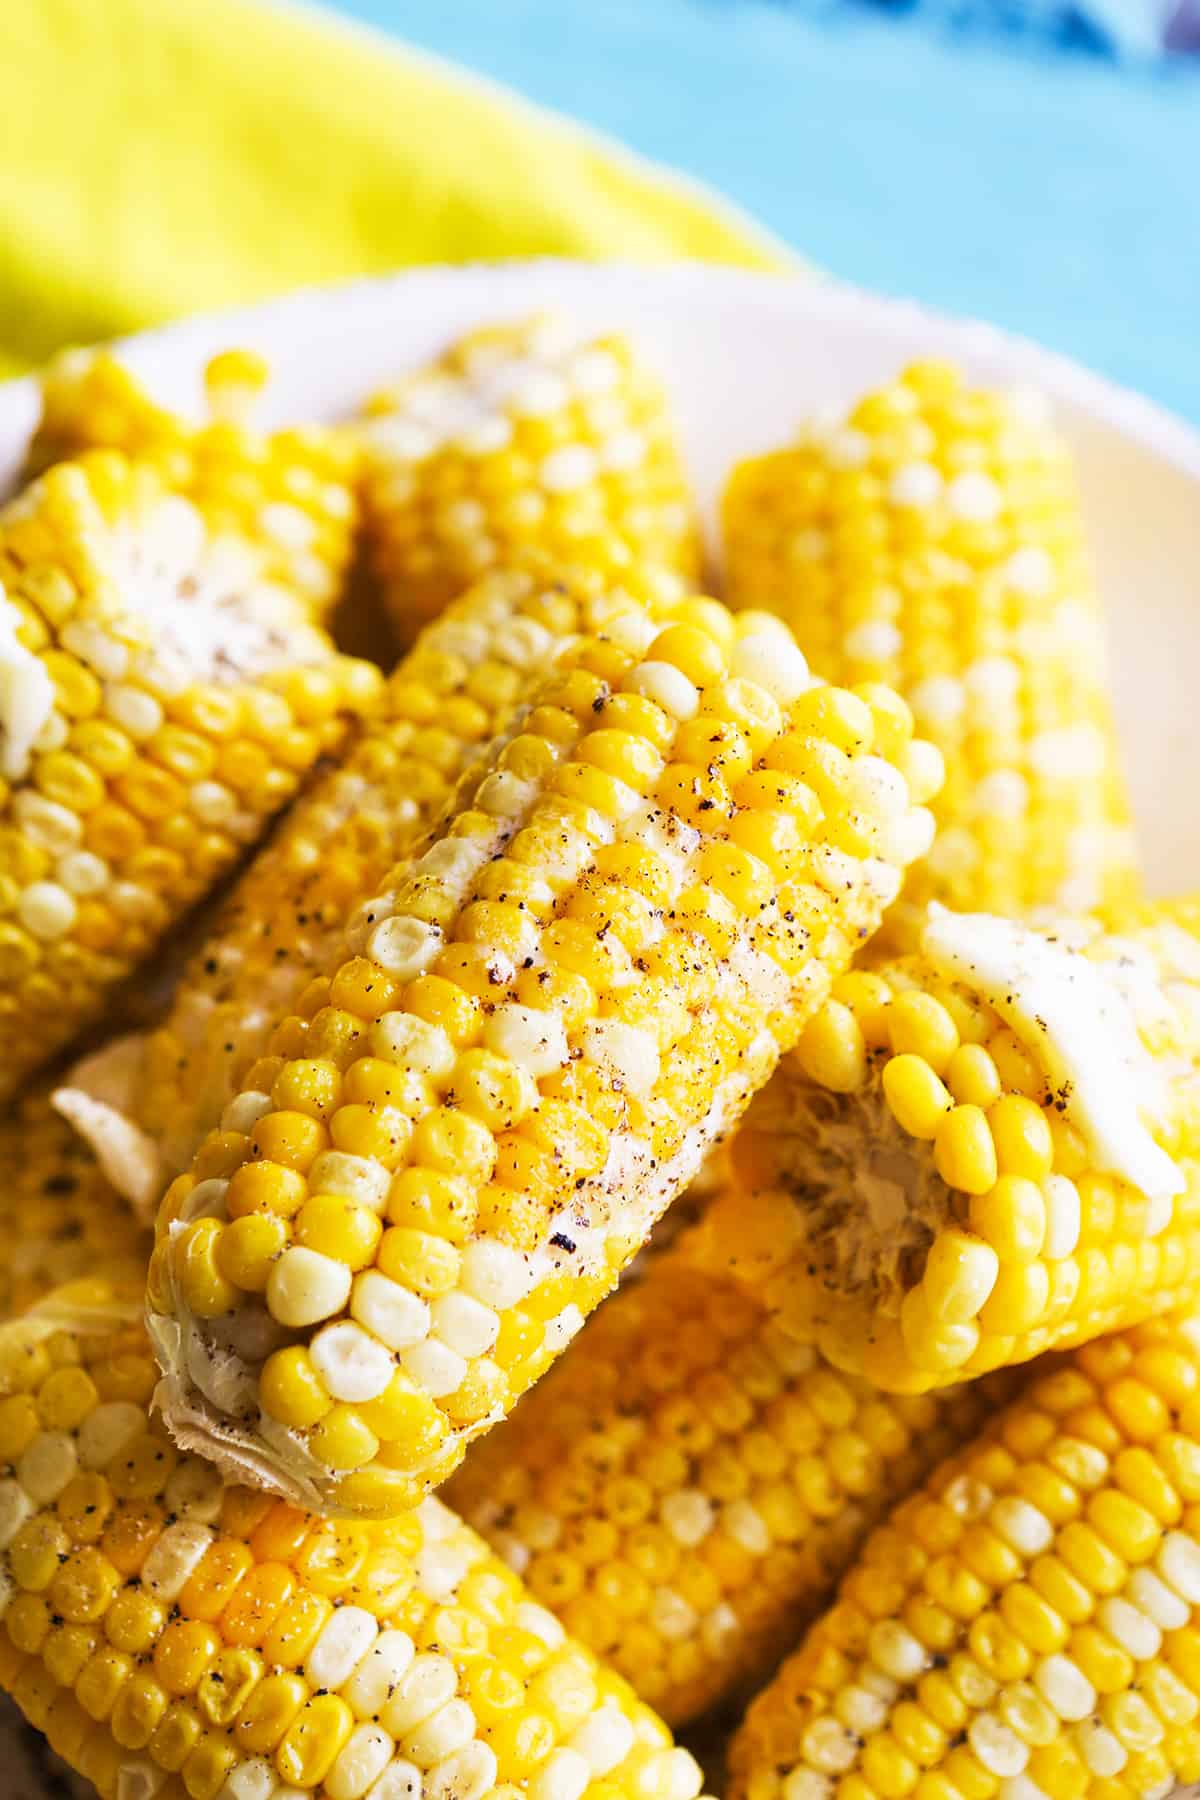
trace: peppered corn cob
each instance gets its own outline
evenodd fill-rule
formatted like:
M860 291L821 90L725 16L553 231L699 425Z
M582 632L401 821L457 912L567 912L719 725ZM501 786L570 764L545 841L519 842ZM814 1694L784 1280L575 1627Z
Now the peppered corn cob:
M150 1252L149 1233L139 1226L104 1177L88 1148L51 1106L49 1088L42 1084L24 1095L0 1121L0 1161L6 1173L0 1191L0 1320L13 1316L57 1286L86 1275L138 1274L143 1271Z
M732 1747L732 1800L857 1800L912 1795L918 1800L1136 1800L1157 1800L1200 1777L1200 1349L1192 1320L1154 1322L1082 1349L1041 1375L977 1442L950 1461L873 1536L834 1605L752 1708Z
M58 1293L0 1332L0 1571L0 1683L59 1755L96 1785L102 1800L450 1800L584 1800L694 1800L700 1770L620 1678L601 1668L460 1521L435 1499L403 1517L371 1525L323 1521L259 1492L223 1485L211 1463L178 1453L150 1407L157 1373L133 1295L94 1282Z
M1068 452L1050 428L1038 396L969 389L951 367L919 364L859 403L842 425L815 430L797 445L742 464L731 476L723 505L730 603L773 608L794 628L817 672L841 683L887 680L910 701L919 729L946 755L947 778L934 810L940 830L929 857L915 870L890 924L902 925L929 899L1009 914L1043 903L1074 911L1130 899L1136 890L1134 852L1104 677L1103 623L1086 554Z
M161 1209L149 1306L172 1431L283 1491L349 1512L392 1511L444 1476L553 1358L627 1263L715 1137L733 1121L896 892L906 862L928 839L923 785L938 772L895 696L859 697L811 682L785 628L699 600L681 602L666 629L634 608L576 647L491 759L473 770L424 851L358 911L340 970L314 981Z
M487 1538L576 1638L607 1659L670 1721L679 1725L760 1680L823 1600L866 1532L945 1455L976 1431L999 1400L996 1377L933 1397L886 1397L863 1380L835 1372L817 1353L782 1334L758 1299L735 1280L693 1266L685 1239L605 1304L556 1367L485 1441L475 1446L447 1488L446 1499Z
M1116 934L1084 921L1037 933L987 915L957 915L935 908L918 954L847 976L808 1024L787 1069L751 1111L732 1149L739 1203L711 1210L702 1226L714 1264L731 1255L745 1278L759 1281L786 1328L815 1343L838 1366L863 1372L885 1388L914 1392L1074 1343L1200 1298L1200 940L1177 908L1148 906Z
M605 558L609 577L655 565L694 581L699 569L698 541L687 486L660 389L616 335L590 340L560 319L541 317L469 334L438 360L370 401L362 431L366 462L364 505L374 564L396 632L406 642L426 619L488 569L518 565L531 550L562 564L579 561L582 549Z
M265 432L252 428L252 407L268 376L265 364L254 353L232 350L212 358L204 374L209 417L197 423L157 403L136 377L108 352L72 350L51 361L41 376L42 416L28 455L31 474L94 449L117 449L133 461L155 465L172 491L187 498L198 509L211 533L254 545L263 576L305 599L318 619L326 617L341 596L352 556L358 510L356 492L358 453L347 433L308 425Z
M349 717L375 707L382 678L371 666L338 655L295 595L263 578L253 546L214 536L192 504L164 489L156 475L114 453L97 453L53 468L0 514L0 1026L6 1041L0 1096L98 1014L113 985L146 957L167 928L224 873L293 793L311 764L342 741Z
M116 1043L78 1066L56 1102L94 1144L119 1188L142 1212L157 1204L167 1182L184 1168L237 1092L239 1083L312 977L336 967L341 932L356 904L373 896L395 862L415 846L446 803L464 769L528 698L575 636L631 603L628 593L611 591L593 570L555 580L530 570L491 574L426 628L386 684L382 712L350 749L342 763L312 785L232 891L182 975L162 1024L150 1034ZM661 607L651 585L644 594L652 611Z

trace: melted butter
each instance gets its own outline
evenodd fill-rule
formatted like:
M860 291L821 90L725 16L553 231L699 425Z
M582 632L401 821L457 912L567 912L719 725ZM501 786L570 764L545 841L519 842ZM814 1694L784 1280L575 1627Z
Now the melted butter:
M1088 1142L1096 1168L1122 1178L1153 1201L1166 1201L1183 1190L1186 1182L1177 1164L1157 1143L1147 1122L1161 1115L1163 1095L1160 1072L1140 1036L1129 995L1105 966L1060 943L1012 922L988 914L955 914L941 907L931 909L921 946L939 974L973 988L1010 1026L1045 1072L1050 1089L1065 1098L1067 1116Z

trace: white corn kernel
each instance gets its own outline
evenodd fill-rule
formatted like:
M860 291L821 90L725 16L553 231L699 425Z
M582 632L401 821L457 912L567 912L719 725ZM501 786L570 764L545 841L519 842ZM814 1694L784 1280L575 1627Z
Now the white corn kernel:
M451 1039L444 1029L402 1012L384 1013L371 1028L371 1046L374 1054L385 1060L416 1069L436 1082L448 1079L454 1069L457 1053Z
M393 1740L379 1725L371 1723L361 1723L355 1728L330 1769L323 1784L328 1800L361 1800L390 1763L394 1750Z
M323 1327L314 1337L310 1346L310 1356L323 1384L333 1399L350 1402L363 1402L377 1398L387 1387L394 1373L393 1358L384 1344L353 1321L343 1321Z
M356 1320L391 1350L398 1351L421 1342L430 1330L430 1310L428 1304L400 1284L376 1270L366 1270L354 1277L350 1299L350 1312Z
M1076 1742L1090 1772L1101 1779L1110 1779L1120 1774L1127 1761L1127 1753L1115 1735L1098 1721L1089 1719L1079 1724L1075 1733Z
M359 1719L371 1719L381 1713L391 1692L397 1687L413 1661L415 1650L411 1637L399 1630L390 1629L381 1631L341 1688L341 1694Z
M784 633L765 632L741 637L734 646L731 658L731 674L752 681L783 707L791 706L813 684L806 659L792 639Z
M698 1489L682 1489L664 1496L660 1509L663 1524L676 1541L689 1548L694 1548L709 1534L715 1521L715 1514L711 1501Z
M8 1478L0 1480L0 1550L5 1549L34 1510L31 1501L18 1481Z
M364 1608L348 1605L339 1607L333 1612L320 1633L304 1664L305 1675L312 1687L338 1691L369 1651L379 1633L375 1617Z
M1127 1584L1126 1591L1131 1601L1163 1632L1179 1630L1189 1622L1190 1606L1150 1569L1143 1567L1133 1571Z
M100 1469L108 1465L130 1444L144 1433L146 1426L145 1409L130 1402L113 1401L100 1404L85 1418L79 1430L77 1441L79 1459L84 1468Z
M396 1757L368 1792L367 1800L422 1800L423 1773L415 1764Z
M831 1775L842 1774L851 1768L857 1755L856 1743L851 1734L830 1715L817 1717L807 1728L801 1741L803 1757L820 1772Z
M217 1800L271 1800L279 1791L278 1779L273 1766L266 1758L255 1756L238 1763L231 1769L217 1795ZM123 1792L118 1788L118 1800L123 1800Z
M992 1713L985 1711L975 1715L968 1729L968 1739L972 1749L985 1769L995 1776L1012 1777L1021 1774L1028 1763L1029 1751L1027 1745L1007 1726Z
M456 1391L466 1377L468 1366L466 1359L435 1337L429 1335L422 1342L411 1345L400 1353L400 1364L413 1381L433 1398L441 1398Z
M402 1745L403 1753L421 1767L429 1769L471 1742L475 1735L476 1723L471 1707L460 1697L447 1702L413 1729L405 1738Z
M55 1500L76 1473L78 1458L74 1438L68 1433L56 1431L38 1433L15 1464L18 1482L39 1506L45 1506Z
M486 1742L476 1739L442 1759L427 1773L424 1784L424 1800L481 1800L496 1786L498 1766L495 1754Z
M1096 1703L1096 1693L1092 1684L1079 1668L1070 1658L1060 1654L1053 1654L1044 1658L1035 1670L1033 1678L1039 1692L1061 1719L1070 1722L1082 1720L1092 1712Z
M1162 1632L1149 1615L1127 1599L1117 1596L1109 1596L1100 1603L1097 1616L1102 1627L1116 1643L1137 1661L1147 1661L1157 1655L1162 1641Z
M1002 1496L994 1504L989 1515L989 1523L1001 1538L1022 1556L1032 1558L1048 1549L1053 1540L1054 1533L1051 1523L1039 1509L1015 1496Z
M1186 1533L1176 1530L1166 1534L1156 1559L1156 1571L1170 1587L1192 1606L1200 1602L1200 1545Z
M536 1078L555 1073L566 1063L569 1053L566 1032L558 1012L541 1011L514 1003L499 1005L485 1025L484 1042L488 1048L514 1062Z
M454 1666L447 1657L437 1653L427 1653L416 1656L394 1689L380 1715L380 1723L397 1739L404 1737L454 1696L457 1686L457 1678Z
M169 1603L175 1600L214 1540L214 1532L200 1522L182 1521L167 1527L155 1542L140 1572L142 1585L158 1599Z
M61 937L70 930L77 916L76 904L72 895L57 882L35 881L22 890L17 903L17 916L24 927L38 939L49 942Z
M327 1151L318 1156L311 1166L308 1177L309 1192L335 1195L352 1200L381 1214L386 1208L390 1183L389 1172L365 1158L338 1151Z
M897 1621L885 1621L878 1622L871 1630L868 1639L868 1652L873 1663L886 1675L899 1682L912 1682L926 1669L928 1657L925 1648L909 1630Z
M271 1269L266 1288L267 1303L271 1313L283 1325L294 1328L315 1324L341 1311L350 1295L352 1277L349 1268L331 1258L302 1246L293 1245L284 1250Z
M452 1292L432 1302L431 1310L432 1331L442 1342L467 1359L486 1355L495 1343L499 1332L500 1321L495 1311L462 1292Z
M525 1255L496 1239L483 1236L472 1241L463 1251L460 1283L462 1290L485 1304L501 1312L515 1305L528 1294L536 1278Z
M620 1765L633 1747L635 1737L633 1726L616 1705L608 1704L593 1712L575 1731L568 1746L584 1758L594 1778L601 1778Z
M528 1781L526 1791L529 1800L580 1800L591 1779L589 1765L579 1753L567 1747L561 1747L551 1752Z
M781 1791L782 1800L831 1800L833 1785L829 1777L807 1768L799 1767L792 1770L783 1780Z
M366 946L368 956L399 981L411 981L429 967L443 949L443 935L439 928L424 921L400 914L383 920L370 932Z
M605 1018L589 1021L581 1035L583 1060L601 1068L614 1086L640 1096L652 1091L659 1078L661 1065L659 1051L653 1039L646 1031L618 1020Z
M654 660L641 663L631 670L622 683L624 689L650 700L670 716L680 721L691 719L699 711L699 692L692 682L672 664Z

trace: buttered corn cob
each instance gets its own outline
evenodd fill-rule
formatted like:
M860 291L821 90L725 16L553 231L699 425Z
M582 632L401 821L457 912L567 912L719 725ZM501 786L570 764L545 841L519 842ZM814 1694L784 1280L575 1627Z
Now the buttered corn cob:
M1153 1322L1082 1349L1041 1375L976 1443L951 1460L873 1536L834 1605L751 1709L732 1749L732 1800L887 1800L908 1795L927 1800L1159 1800L1200 1775L1200 1351L1194 1322Z
M930 854L915 871L891 923L902 926L932 897L957 907L1012 913L1043 903L1074 911L1129 899L1136 890L1134 852L1104 677L1103 621L1086 554L1068 451L1051 430L1040 396L969 389L951 367L920 364L860 402L842 424L815 429L796 445L740 465L730 480L724 500L724 536L730 603L773 608L793 627L815 670L840 683L887 680L909 700L919 728L946 756L947 778L935 808L939 830Z
M524 1398L511 1418L471 1451L445 1496L494 1546L576 1638L607 1659L673 1724L684 1723L733 1693L751 1691L825 1599L867 1531L944 1456L976 1431L998 1402L997 1377L932 1397L887 1397L861 1379L837 1373L812 1349L786 1337L741 1283L692 1265L686 1238L602 1306L554 1370Z
M211 1463L178 1452L150 1408L157 1372L136 1302L95 1281L58 1294L0 1331L0 1683L55 1751L107 1800L561 1800L690 1800L700 1788L699 1768L620 1678L601 1668L462 1523L435 1499L394 1520L369 1525L323 1521L260 1492L225 1486Z
M312 977L336 968L341 934L354 907L373 896L397 860L416 845L449 798L465 768L530 697L575 636L631 603L627 593L611 591L593 571L554 581L529 570L488 576L425 629L386 684L382 711L335 768L313 784L236 885L182 975L161 1026L136 1040L123 1040L78 1066L56 1102L94 1144L119 1188L143 1212L156 1205L167 1182L188 1165L199 1144L237 1093L239 1083ZM661 603L650 587L644 597L653 612Z
M563 565L577 562L582 550L604 559L613 580L632 569L659 566L692 581L699 571L698 541L686 481L659 385L637 364L626 341L614 335L590 340L560 319L542 317L471 333L437 361L372 399L362 431L366 458L365 510L375 569L397 633L406 642L426 619L491 567L516 567L531 551Z
M164 489L156 474L113 453L96 453L53 468L0 514L0 1028L6 1040L0 1094L13 1093L21 1078L97 1016L114 984L145 959L167 928L225 872L293 793L312 763L342 742L350 718L376 706L382 679L373 667L338 655L297 596L265 578L253 545L214 535L191 503Z
M421 855L359 909L347 938L351 959L311 984L190 1168L167 1190L150 1281L150 1320L165 1373L164 1408L174 1434L287 1493L349 1512L390 1512L439 1480L550 1362L643 1242L653 1222L770 1071L897 891L906 862L928 839L923 797L938 768L894 695L859 696L810 682L801 654L780 624L697 600L680 603L669 625L633 608L575 648L491 757L473 771Z
M204 374L208 417L196 422L157 403L131 372L111 353L74 350L54 359L41 376L42 416L28 456L31 474L94 449L113 449L159 470L167 486L196 506L211 533L254 546L263 577L305 599L318 619L326 616L341 597L353 551L358 510L356 494L357 450L346 433L308 425L267 432L253 428L252 407L267 379L267 367L254 353L233 350L212 358Z
M59 1285L87 1275L137 1275L143 1272L150 1252L149 1233L139 1226L103 1175L89 1149L52 1108L48 1086L38 1086L23 1096L0 1121L0 1164L6 1173L0 1187L0 1320L12 1317Z
M1200 941L1178 908L1141 911L1118 933L1084 921L1036 932L993 917L933 910L919 953L846 976L807 1025L793 1059L751 1112L733 1147L736 1203L712 1208L702 1227L713 1264L732 1258L745 1278L758 1280L785 1327L888 1389L918 1391L1078 1342L1200 1298Z

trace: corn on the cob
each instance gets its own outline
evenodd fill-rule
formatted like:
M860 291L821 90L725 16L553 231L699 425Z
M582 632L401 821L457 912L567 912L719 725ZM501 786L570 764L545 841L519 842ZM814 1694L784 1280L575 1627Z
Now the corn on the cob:
M899 1800L992 1800L1162 1800L1176 1786L1200 1777L1200 1346L1195 1320L1154 1322L1083 1348L1041 1374L977 1442L950 1461L873 1536L834 1605L751 1709L732 1749L732 1800Z
M931 896L953 906L1010 914L1044 903L1075 912L1131 898L1136 891L1134 852L1104 677L1103 621L1086 554L1068 452L1049 426L1041 397L969 389L951 367L920 364L859 403L843 424L815 430L796 446L744 463L731 477L723 506L730 603L773 608L792 625L816 671L840 683L887 680L908 699L920 730L946 755L947 778L935 809L939 830L931 854L915 871L888 928L901 928Z
M327 1522L254 1490L223 1486L211 1463L178 1453L150 1407L158 1371L138 1316L137 1300L93 1282L59 1294L0 1331L0 1570L0 1683L60 1756L95 1784L103 1800L474 1800L694 1800L700 1770L620 1678L602 1668L438 1500L379 1524Z
M759 1280L786 1328L818 1345L833 1362L897 1391L918 1391L1074 1343L1200 1298L1200 941L1174 908L1145 908L1116 935L1086 921L1037 932L991 917L933 910L919 953L848 975L806 1027L796 1054L752 1110L732 1149L736 1202L710 1210L703 1227L714 1264L730 1256L747 1279Z
M41 376L42 416L28 455L31 474L94 449L114 449L135 461L155 465L172 491L187 498L199 511L212 534L255 546L262 575L306 600L316 618L325 618L341 597L353 552L358 510L356 491L358 452L347 433L308 425L267 432L252 428L253 405L268 376L265 364L251 352L231 350L212 359L204 374L209 417L197 423L157 403L130 371L109 353L74 350L52 361Z
M556 1367L485 1441L475 1446L445 1492L448 1502L485 1536L578 1640L611 1662L666 1719L678 1725L756 1685L816 1611L872 1526L950 1451L975 1432L998 1401L997 1377L932 1397L888 1397L861 1379L836 1373L813 1349L789 1341L746 1287L693 1264L686 1237L672 1252L653 1258L643 1276L607 1301Z
M427 627L387 682L382 715L364 731L342 762L300 798L205 931L158 1029L135 1040L121 1040L78 1066L56 1099L96 1148L119 1189L143 1212L156 1205L167 1182L187 1166L203 1137L216 1125L253 1061L266 1051L272 1030L292 1010L308 980L335 967L341 934L353 907L374 895L394 864L416 845L449 798L464 770L532 694L574 638L630 604L628 592L611 590L591 571L554 581L528 570L489 576ZM651 584L643 594L652 611L661 606Z
M0 1319L11 1317L45 1295L52 1288L86 1275L116 1275L143 1271L150 1252L149 1233L139 1226L103 1175L89 1149L51 1107L49 1087L40 1086L23 1096L0 1122L0 1164L5 1171L0 1200Z
M730 1125L893 898L908 859L928 842L923 784L938 774L899 700L810 685L803 659L783 626L697 599L681 603L667 628L632 609L573 651L493 757L473 770L421 856L359 910L347 938L350 960L312 984L163 1206L149 1292L171 1429L288 1492L346 1511L392 1511L450 1472L468 1441L505 1413L609 1288L716 1136Z
M440 360L373 398L361 433L366 447L365 515L375 568L396 632L406 642L427 618L491 567L515 567L532 551L562 564L577 562L583 549L605 556L611 578L633 568L660 566L693 581L699 570L698 542L687 485L659 386L636 362L626 341L613 335L588 341L562 320L544 317L473 333L455 344Z
M213 535L191 503L165 490L156 475L115 453L99 452L54 467L0 514L0 1026L6 1046L0 1096L98 1014L115 983L146 958L165 930L224 873L292 794L313 762L341 743L350 717L376 706L382 682L377 669L337 654L298 597L263 578L253 546Z

